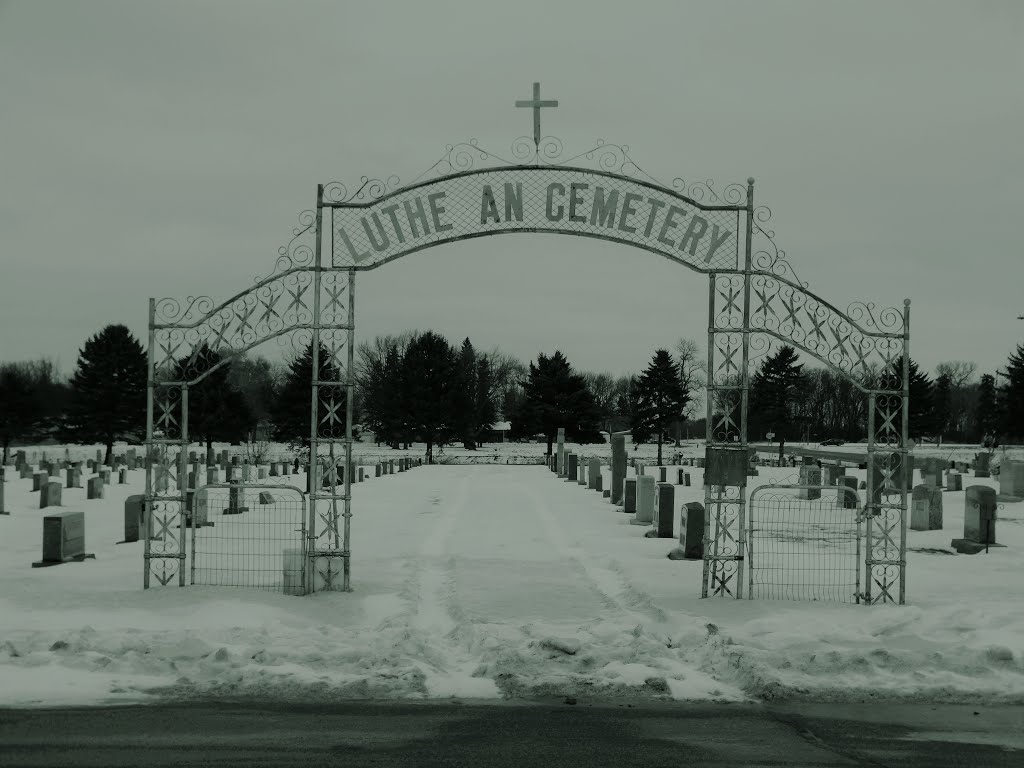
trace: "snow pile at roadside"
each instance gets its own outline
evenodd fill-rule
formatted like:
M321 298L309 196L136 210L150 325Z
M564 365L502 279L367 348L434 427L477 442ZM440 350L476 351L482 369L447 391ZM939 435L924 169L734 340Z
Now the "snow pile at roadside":
M140 491L141 472L131 473L131 485L108 487L107 499L86 502L80 489L65 489L64 508L86 510L87 548L97 559L36 570L29 565L39 558L42 513L28 481L7 479L6 496L12 515L0 519L0 705L78 704L205 696L308 700L441 698L490 699L547 696L731 700L801 697L825 700L893 699L1024 701L1024 598L1019 587L1024 568L1024 503L1004 505L999 512L998 539L1008 546L970 557L953 554L948 541L962 532L964 492L945 493L945 530L908 533L907 606L699 598L701 562L667 560L673 541L652 539L598 495L536 467L452 467L424 468L358 485L354 490L352 594L326 593L304 598L238 588L202 586L141 590L142 543L122 544L124 498ZM699 469L689 469L695 485L677 488L677 504L702 498ZM758 483L790 476L791 470L761 469Z

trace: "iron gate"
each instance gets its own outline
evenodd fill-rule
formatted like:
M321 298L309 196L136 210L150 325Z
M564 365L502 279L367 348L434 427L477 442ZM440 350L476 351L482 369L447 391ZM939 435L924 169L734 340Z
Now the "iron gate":
M863 519L857 492L848 486L786 485L769 485L756 487L750 495L748 548L749 598L793 600L823 600L859 603L861 595L860 580L861 545Z
M299 488L286 485L240 483L207 484L196 491L186 522L191 531L191 585L239 586L302 595L313 589L309 576L306 507L305 496Z

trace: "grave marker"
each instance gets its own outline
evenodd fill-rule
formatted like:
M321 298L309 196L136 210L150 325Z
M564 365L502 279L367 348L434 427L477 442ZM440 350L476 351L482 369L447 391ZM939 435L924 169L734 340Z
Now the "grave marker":
M703 559L703 547L705 524L705 510L703 504L696 502L689 502L683 505L680 518L679 548L669 553L668 558L673 559Z
M958 472L948 472L946 478L947 483L946 486L946 491L961 491L963 487L962 484L962 474Z
M118 484L127 484L127 469L122 467L118 471Z
M42 560L32 563L33 567L43 567L95 557L85 553L85 532L84 513L80 511L65 511L51 514L43 518Z
M240 514L249 511L249 508L242 506L243 497L241 492L242 490L237 483L233 482L229 490L229 494L228 507L223 510L222 514L227 515L231 515Z
M557 449L558 473L560 477L564 475L565 458L564 456L565 428L557 428Z
M675 488L671 483L662 482L657 485L657 500L654 524L654 530L645 535L658 538L674 538L674 492Z
M104 498L104 485L102 479L98 476L93 476L87 482L87 499L91 500Z
M32 491L35 492L40 490L44 484L48 482L49 478L49 474L43 470L32 474Z
M259 502L261 505L270 504L274 504L275 500L271 493L267 491L261 491L259 494Z
M594 484L593 486L594 490L601 494L605 497L610 496L610 491L606 491L603 487L603 475L599 470L594 477Z
M654 501L656 482L654 476L644 475L637 478L636 493L637 497L636 504L636 515L629 523L637 525L651 525L654 518Z
M859 504L858 485L858 480L854 477L843 477L838 485L839 489L837 492L837 506L841 506L844 509L857 509ZM843 488L849 489L849 491L842 491Z
M589 458L588 467L588 489L593 490L599 490L598 485L601 475L601 464L600 459L596 457Z
M1024 500L1024 462L1004 458L1001 464L999 474L999 491L998 500L1011 503L1015 503Z
M41 509L53 506L60 506L62 497L62 487L60 483L56 481L48 481L41 486L40 491L40 503L39 508Z
M626 474L626 458L625 435L624 431L612 434L611 439L612 458L610 498L612 504L617 505L623 502L622 496L624 479Z
M983 545L996 543L996 518L997 502L995 490L987 486L973 485L966 488L965 501L964 528L964 539Z
M567 460L566 480L569 482L574 482L577 480L578 466L578 456L574 453L568 453Z
M975 459L975 478L985 478L990 477L990 462L991 454L985 452L976 454Z
M623 505L623 512L630 514L636 514L637 496L637 477L623 479L623 489L622 493Z

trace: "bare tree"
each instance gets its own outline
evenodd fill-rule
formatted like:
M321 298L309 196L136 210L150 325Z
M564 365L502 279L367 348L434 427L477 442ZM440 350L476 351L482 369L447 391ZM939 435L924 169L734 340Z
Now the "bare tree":
M977 364L969 361L945 361L939 363L936 367L936 377L948 374L952 387L957 388L961 388L971 382L977 370Z
M675 357L678 365L680 382L690 398L683 413L684 419L676 423L675 440L675 446L679 448L682 426L686 420L693 420L700 414L704 404L704 390L707 370L707 363L700 353L700 348L697 342L689 338L680 338L677 342L675 348L676 352Z
M616 399L619 391L615 380L611 374L607 372L597 373L584 371L583 376L587 386L593 396L598 409L601 429L609 434L609 442L613 427L613 422L616 416Z

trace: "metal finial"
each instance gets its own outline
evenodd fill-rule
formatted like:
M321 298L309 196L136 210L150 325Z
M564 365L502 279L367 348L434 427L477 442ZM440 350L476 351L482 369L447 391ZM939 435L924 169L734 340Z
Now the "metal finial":
M533 82L533 100L518 100L514 103L516 107L533 108L534 126L534 135L535 147L539 147L539 142L541 137L540 120L540 109L543 107L558 107L558 100L540 100L540 82Z

